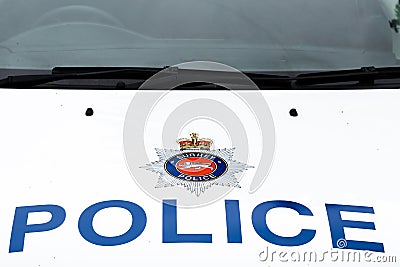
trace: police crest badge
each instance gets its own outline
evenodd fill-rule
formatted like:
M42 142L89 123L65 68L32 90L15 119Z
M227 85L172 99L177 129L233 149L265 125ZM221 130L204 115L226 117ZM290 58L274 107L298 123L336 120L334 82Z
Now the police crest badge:
M253 167L246 164L233 160L234 148L217 149L211 150L213 140L206 138L199 138L197 133L191 133L190 139L186 138L178 139L177 142L180 146L180 150L172 149L155 149L160 160L147 164L143 168L156 173L160 176L155 188L163 188L167 187L180 186L199 196L207 189L214 185L219 186L234 187L241 188L235 174L242 172Z

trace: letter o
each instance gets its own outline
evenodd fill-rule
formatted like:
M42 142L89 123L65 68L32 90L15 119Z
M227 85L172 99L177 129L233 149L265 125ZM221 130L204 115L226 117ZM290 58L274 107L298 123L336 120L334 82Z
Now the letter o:
M134 203L126 201L116 200L106 201L97 203L91 206L84 210L79 219L78 225L79 231L82 237L89 242L101 246L115 246L124 244L132 241L142 234L145 228L147 220L146 213L141 207ZM125 233L121 235L113 237L109 237L100 235L94 231L93 226L93 220L95 215L101 210L112 207L123 208L130 212L132 216L132 224L129 230Z

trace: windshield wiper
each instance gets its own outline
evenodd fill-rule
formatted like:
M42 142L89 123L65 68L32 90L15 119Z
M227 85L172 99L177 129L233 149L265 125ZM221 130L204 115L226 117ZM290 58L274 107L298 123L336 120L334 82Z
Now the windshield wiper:
M121 79L131 80L132 78L136 83L126 84L119 86L121 82L116 82L116 84L112 89L138 89L143 82L161 71L167 71L171 74L176 75L184 74L186 72L197 73L206 72L205 75L222 76L222 81L225 76L227 80L232 79L233 84L238 73L223 71L195 70L190 70L175 68L150 68L134 67L130 68L112 67L57 67L53 69L51 74L22 75L10 76L0 80L0 88L37 88L37 86L59 81L68 80L90 80L109 79L117 81ZM275 75L260 73L245 73L249 78L261 88L290 88L291 81L289 76ZM208 90L221 88L216 85L199 82L194 82L185 86L181 86L177 89L183 89L194 88ZM91 84L91 89L102 89L95 84ZM68 88L69 84L62 84L61 88ZM56 88L60 85L51 85Z
M72 79L70 80L87 79L121 79L134 77L134 79L144 80L149 78L163 69L164 68L137 68L133 67L133 68L73 68L54 68L51 74L20 75L13 76L9 76L0 80L0 87L5 88L31 88L36 86L58 81Z
M137 82L125 85L124 89L138 89L140 85L153 75L161 71L168 71L169 74L178 75L185 75L189 76L197 73L202 77L213 76L211 77L219 76L219 79L223 82L227 82L231 80L234 82L236 78L240 79L243 77L237 74L239 73L220 70L194 69L184 69L176 67L169 67L167 66L163 68L146 68L146 70L154 71L149 77L147 72L142 75L137 75L141 73L129 73L130 68L123 68L127 71L118 78L134 78ZM245 72L243 73L261 88L268 89L287 89L291 87L291 79L289 76L251 72ZM53 74L81 73L81 74L93 72L103 72L113 70L118 71L119 67L55 67L52 71ZM190 83L182 85L174 89L181 89L181 90L193 88L201 90L209 90L224 89L222 86L204 82L190 82ZM111 78L117 78L115 72ZM138 68L132 68L136 70Z
M377 80L387 80L400 79L400 67L394 67L376 68L372 66L369 67L363 67L359 69L344 70L332 71L316 72L304 74L297 75L294 79L294 87L301 87L299 88L315 85L327 85L331 84L333 85L343 83L348 83L342 85L349 87L349 82L356 82L353 86L363 87L374 86ZM398 82L396 87L399 87Z

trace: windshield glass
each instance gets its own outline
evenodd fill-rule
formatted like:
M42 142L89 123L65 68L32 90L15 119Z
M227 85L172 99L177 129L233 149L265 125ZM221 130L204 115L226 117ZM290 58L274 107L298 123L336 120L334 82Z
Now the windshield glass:
M161 67L197 60L221 62L241 70L283 71L326 70L357 68L364 66L394 66L398 64L400 46L397 16L398 0L298 0L294 1L272 0L115 0L37 0L33 1L11 0L0 0L0 69L50 69L56 66L128 66Z

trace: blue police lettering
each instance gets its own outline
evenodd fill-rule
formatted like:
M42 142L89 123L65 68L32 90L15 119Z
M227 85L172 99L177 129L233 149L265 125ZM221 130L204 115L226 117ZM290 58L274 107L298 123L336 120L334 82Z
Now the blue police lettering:
M295 202L287 201L270 201L259 204L253 211L252 218L253 226L258 235L270 243L282 246L298 246L303 245L311 241L314 237L316 233L316 230L303 229L297 236L291 237L284 237L274 234L268 227L265 221L266 213L270 210L276 208L289 208L297 211L299 215L308 216L313 216L312 212L308 208L301 204Z
M128 201L118 200L111 200L93 204L84 210L78 220L78 230L84 240L97 246L117 246L131 242L136 239L145 231L147 220L146 212L137 204ZM62 207L55 205L18 206L15 211L10 240L9 253L20 252L24 251L25 235L38 236L36 233L55 230L63 224L66 216L66 211ZM261 238L270 243L281 246L299 246L309 243L316 235L316 229L301 229L296 236L280 236L270 230L266 221L266 215L270 210L280 208L292 209L297 212L299 216L313 216L312 210L302 204L290 201L278 200L264 202L255 207L251 215L251 220L255 231ZM331 204L326 204L326 208L333 248L340 248L371 251L384 252L384 247L382 243L353 240L345 240L344 228L353 228L375 230L374 222L351 221L341 219L340 211L375 214L372 207ZM178 212L176 199L162 201L162 243L212 243L212 233L179 233L177 224ZM93 218L99 211L113 207L125 209L132 215L132 224L124 234L110 237L101 235L93 230ZM239 200L225 200L226 229L227 243L242 243L242 231L240 205ZM28 214L41 212L49 213L51 217L50 221L40 224L28 224ZM346 246L342 246L341 241L344 241Z
M162 221L163 219L162 230L162 237L163 243L212 243L212 234L177 234L177 215L176 200L163 200L163 214Z
M330 227L331 233L332 244L334 248L343 248L357 250L366 250L378 252L384 252L384 247L382 243L371 242L351 240L346 240L344 232L344 228L351 228L366 229L375 230L375 226L373 222L364 222L358 221L342 220L340 212L342 211L349 212L353 212L374 214L374 210L372 207L356 206L344 205L330 204L326 204L326 208ZM340 247L340 241L345 241L345 247Z
M53 230L59 227L64 221L66 216L66 212L62 207L54 205L36 205L38 206L17 207L15 211L10 241L9 252L21 252L24 248L25 234L28 233L40 232ZM50 221L42 224L38 224L28 225L27 222L29 213L33 213L35 212L43 212L50 213L52 217L51 217Z
M96 245L105 246L112 246L121 245L132 241L142 234L145 228L147 219L145 212L141 207L134 203L126 201L114 200L116 201L106 201L95 204L87 208L81 215L79 219L78 225L79 231L82 237L89 242ZM132 219L132 224L129 230L125 233L119 236L115 237L110 237L102 236L95 232L93 228L93 218L99 211L111 207L115 207L125 209L131 213Z

